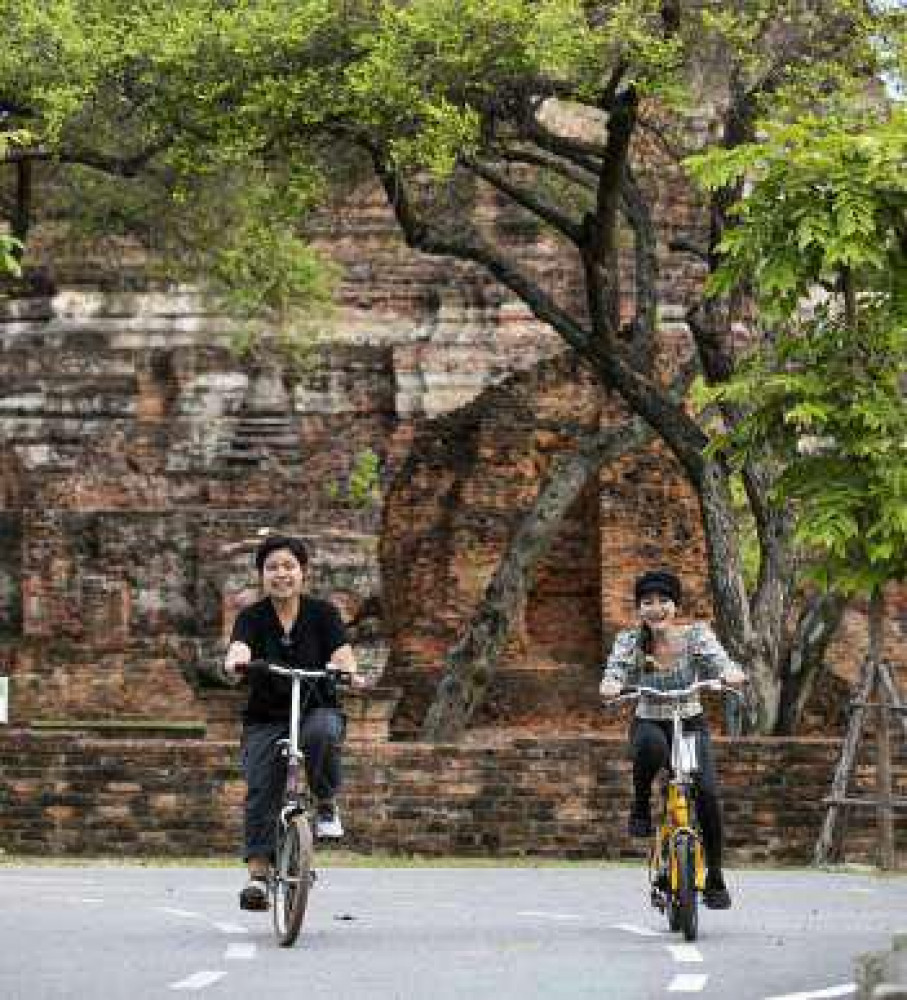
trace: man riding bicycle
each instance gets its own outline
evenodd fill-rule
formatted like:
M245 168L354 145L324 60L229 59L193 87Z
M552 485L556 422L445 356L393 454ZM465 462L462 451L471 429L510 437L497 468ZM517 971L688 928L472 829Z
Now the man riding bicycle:
M680 690L698 679L717 678L735 686L745 682L745 674L729 657L706 622L680 625L674 622L681 599L681 583L675 575L662 569L645 572L635 583L634 594L640 625L618 633L606 664L599 691L603 698L615 698L626 684L638 684L662 690ZM707 869L703 903L713 909L728 909L732 903L722 873L723 829L710 738L700 700L694 695L681 706L684 732L698 732L700 770L695 794ZM634 800L629 819L629 833L636 837L647 837L653 834L650 803L652 782L659 770L669 766L671 742L670 706L648 695L639 699L630 732L633 766Z
M329 665L351 675L353 685L363 685L339 612L331 603L306 595L309 555L301 539L271 535L260 544L254 556L264 598L241 610L234 624L223 671L234 684L248 673L249 697L243 713L242 766L247 786L244 819L244 858L248 866L248 882L239 896L242 909L267 909L267 874L274 852L276 816L285 778L285 766L277 744L288 735L290 712L290 681L265 670L247 670L253 660L315 670ZM333 682L327 679L314 684L305 696L299 731L300 744L304 747L308 783L317 802L316 834L323 838L341 838L343 830L335 799L341 780L340 750L344 727Z

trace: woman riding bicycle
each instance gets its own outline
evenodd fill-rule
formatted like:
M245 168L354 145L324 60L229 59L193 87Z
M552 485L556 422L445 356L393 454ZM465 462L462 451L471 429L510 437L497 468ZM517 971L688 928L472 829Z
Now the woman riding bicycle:
M305 669L322 669L328 664L353 675L353 683L361 683L340 615L331 603L305 595L309 555L301 539L271 535L260 544L254 557L264 598L241 610L234 624L224 666L226 677L235 682L245 674L250 661L265 661ZM243 713L242 765L247 787L244 822L244 858L248 865L249 881L239 896L242 909L267 909L267 873L274 849L276 815L285 779L278 743L287 737L290 712L290 681L266 671L249 671L249 698ZM299 732L300 743L304 747L308 782L317 802L316 833L322 837L341 837L343 832L335 800L340 783L340 747L344 728L333 683L319 681L306 694Z
M681 599L680 579L667 570L650 570L638 578L633 592L640 621L638 627L619 632L609 655L600 686L601 697L614 698L625 685L639 684L663 690L679 690L698 679L717 678L735 686L746 681L743 671L729 657L706 622L679 625L675 620ZM700 701L695 695L681 704L684 732L698 731L700 772L697 780L696 799L707 870L702 902L712 909L726 909L732 904L722 873L723 830L710 737ZM660 769L669 765L671 741L670 704L641 695L630 730L633 765L634 800L629 818L629 833L636 837L647 837L653 834L650 803L652 782Z

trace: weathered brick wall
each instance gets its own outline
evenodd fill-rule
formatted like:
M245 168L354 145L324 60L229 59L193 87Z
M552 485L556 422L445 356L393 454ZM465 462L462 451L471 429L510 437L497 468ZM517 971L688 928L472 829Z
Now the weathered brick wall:
M398 853L608 858L639 857L642 852L624 834L631 777L623 738L523 740L498 745L436 746L415 743L349 747L343 800L350 845L359 850ZM243 785L238 773L236 742L93 740L64 735L7 733L0 737L0 847L9 854L222 855L236 853L240 828ZM723 785L729 862L808 863L823 816L822 796L826 794L839 749L838 741L745 739L731 743L718 739L715 752ZM850 823L846 858L852 861L874 861L874 824L862 814L860 823ZM859 785L870 788L874 773L872 748L866 745L858 773ZM901 751L894 762L897 794L907 792L907 756ZM907 859L907 823L896 824L899 852Z
M354 606L382 593L391 652L389 682L405 687L397 731L413 731L435 684L445 649L467 620L508 538L562 440L560 421L587 429L623 420L622 412L563 351L561 342L477 268L414 254L405 247L377 190L365 188L343 210L325 215L321 242L347 268L329 337L298 370L240 359L228 348L235 327L191 293L102 294L90 285L104 276L77 268L68 277L90 283L62 288L54 295L4 302L0 311L0 672L11 677L13 722L47 718L205 720L210 707L195 688L199 671L217 659L237 605L251 595L250 543L265 526L297 531L315 543L318 591L348 597ZM630 581L641 566L657 560L683 567L691 613L709 615L696 505L676 466L655 448L607 470L579 499L537 575L532 593L479 721L554 729L594 727L596 667L614 631L631 616ZM576 259L490 204L484 220L522 256L550 294L577 303ZM702 279L699 264L675 255L662 261L659 371L669 368L691 349L681 310ZM356 511L342 496L351 470L366 448L383 458L383 486L395 484L386 510ZM696 233L696 211L667 169L640 176L659 190L661 242ZM892 596L891 657L901 662L907 653L907 590ZM838 662L856 664L864 641L864 617L857 609L836 649ZM380 666L385 647L360 650ZM383 537L380 573L376 546L380 527Z

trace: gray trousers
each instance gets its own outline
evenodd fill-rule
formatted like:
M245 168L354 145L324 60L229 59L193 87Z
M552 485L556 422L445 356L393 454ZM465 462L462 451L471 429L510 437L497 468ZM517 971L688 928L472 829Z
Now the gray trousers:
M289 724L283 722L247 723L243 732L241 764L247 787L244 820L244 860L254 857L273 858L277 816L281 803L286 777L286 762L279 750L278 741L288 738ZM321 707L308 712L300 723L299 742L305 753L306 774L310 790L317 800L332 799L339 789L341 781L341 746L344 729L344 718L337 709Z

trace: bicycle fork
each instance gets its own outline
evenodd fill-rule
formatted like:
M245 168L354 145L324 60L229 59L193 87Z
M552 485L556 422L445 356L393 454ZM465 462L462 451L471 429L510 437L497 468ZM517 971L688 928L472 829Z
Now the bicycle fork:
M694 846L695 868L695 889L701 892L704 887L705 877L704 855L700 836L694 824L690 805L689 790L672 781L667 787L663 820L658 828L650 857L651 902L654 907L663 913L671 897L676 895L681 879L678 868L681 852L677 846L687 838Z

